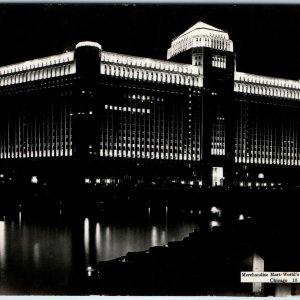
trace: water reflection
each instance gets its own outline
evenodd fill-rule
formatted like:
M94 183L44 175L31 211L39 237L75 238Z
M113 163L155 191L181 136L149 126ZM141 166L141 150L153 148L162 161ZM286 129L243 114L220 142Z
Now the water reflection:
M150 223L151 220L151 208L149 205L148 210L148 217Z
M5 229L5 223L4 221L0 221L0 267L3 268L5 264L6 244Z
M40 260L40 245L39 243L35 243L33 249L34 264L35 268L39 268Z
M158 244L157 239L157 230L156 226L154 226L152 227L151 238L151 246L157 245Z
M106 222L89 218L85 220L84 232L85 254L90 256L86 260L87 266L95 263L100 260L108 260L123 256L128 252L137 251L143 251L148 249L148 247L165 245L170 241L182 240L185 237L196 228L199 228L195 222L179 220L170 222L168 214L168 207L163 207L158 218L154 213L149 219L139 223L124 223L120 222L114 223ZM149 213L151 212L151 208L147 208Z
M162 244L166 244L167 243L166 238L166 232L163 230L161 233L161 242Z
M105 220L100 217L85 217L70 221L64 217L64 212L60 217L57 212L54 217L48 216L45 220L40 217L36 219L24 212L19 211L13 216L7 217L4 221L0 221L0 294L19 294L24 295L33 294L59 294L69 288L71 279L88 266L96 264L100 260L109 260L122 256L131 251L143 251L152 246L167 244L170 240L181 240L197 227L196 223L170 218L167 207L162 207L159 216L153 208L151 212L151 218L147 219L147 210L145 210L146 218L138 221L130 219L124 221L116 220Z
M101 234L100 229L101 231L100 225L97 221L96 225L95 236L95 240L96 252L97 260L100 260L100 253L101 249L100 251L101 243Z
M21 229L22 225L22 213L23 212L19 211L19 229Z
M89 236L90 232L89 225L89 219L87 218L85 218L84 223L84 245L86 261L86 264L89 264L89 255L90 249L89 251L90 245L90 241Z

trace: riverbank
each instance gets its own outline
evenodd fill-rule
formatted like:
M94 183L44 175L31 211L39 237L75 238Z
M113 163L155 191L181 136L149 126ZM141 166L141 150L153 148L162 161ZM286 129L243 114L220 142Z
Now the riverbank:
M171 242L164 246L156 247L151 247L145 251L139 252L129 252L124 256L108 261L100 261L95 267L93 272L89 271L87 282L88 290L91 294L112 295L161 295L248 296L277 296L281 291L282 286L278 284L265 284L258 292L251 283L240 283L240 275L242 271L254 271L257 266L255 262L257 256L263 261L261 270L272 271L297 271L300 267L299 256L294 244L284 230L268 231L262 220L250 219L240 220L231 224L212 228L211 232L195 231L181 241ZM285 287L286 295L300 295L300 290L298 284L290 284ZM292 232L298 235L299 229Z

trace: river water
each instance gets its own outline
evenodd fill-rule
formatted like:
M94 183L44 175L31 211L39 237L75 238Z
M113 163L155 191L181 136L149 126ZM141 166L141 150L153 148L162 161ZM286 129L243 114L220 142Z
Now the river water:
M131 216L123 219L84 215L73 217L64 217L64 211L41 215L37 214L33 215L20 211L8 216L1 215L0 224L0 295L56 295L81 294L80 283L80 276L84 275L87 267L93 265L100 260L110 260L125 255L130 251L140 251L147 250L150 246L164 245L171 241L181 240L199 226L196 222L186 217L179 215L173 217L165 206L156 218L149 208L144 217L135 219Z

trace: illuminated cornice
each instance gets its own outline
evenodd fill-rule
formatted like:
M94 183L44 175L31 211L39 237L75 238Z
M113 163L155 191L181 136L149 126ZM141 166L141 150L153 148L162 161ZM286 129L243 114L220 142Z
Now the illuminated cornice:
M243 93L248 94L260 95L281 98L295 99L300 100L300 82L295 80L291 80L279 78L258 75L240 72L236 72L235 75L234 91Z
M0 86L6 86L44 79L53 78L55 77L64 76L76 73L76 67L74 59L74 52L68 52L61 54L47 57L26 61L21 63L13 64L6 66L0 68Z
M68 63L74 60L74 53L72 50L71 52L67 52L62 54L55 55L47 57L30 60L23 62L0 67L0 76L2 75L6 75L14 73L22 72L35 69L42 68L46 68L46 67L55 65L64 64Z
M199 87L203 87L203 77L200 72L202 68L188 64L175 63L167 61L120 54L102 51L101 75L105 75L124 78L145 81L185 85Z
M84 42L78 42L80 43L76 44L76 48L75 46L76 49L82 47L95 47L100 49L101 50L102 48L100 44L96 42L86 41L82 41Z

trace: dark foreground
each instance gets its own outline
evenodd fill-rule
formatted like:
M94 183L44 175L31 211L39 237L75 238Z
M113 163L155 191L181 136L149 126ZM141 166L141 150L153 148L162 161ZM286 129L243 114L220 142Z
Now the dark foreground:
M216 190L205 192L205 200L195 208L196 203L192 201L194 210L201 212L199 219L199 231L193 232L181 241L169 242L165 247L152 247L142 252L128 253L124 256L107 262L100 261L88 281L89 290L94 294L151 295L218 295L273 296L300 295L299 284L265 284L257 291L252 284L240 282L240 271L255 271L255 255L263 259L262 271L300 271L300 258L297 238L300 233L299 205L297 200L299 196L298 191L292 190Z
M125 252L123 256L107 261L92 264L95 270L90 277L87 273L85 264L76 265L77 259L73 254L72 264L68 267L77 269L77 275L71 278L72 285L63 294L147 295L242 295L246 296L257 295L265 296L272 295L280 295L284 292L288 295L300 295L300 289L298 284L291 285L265 284L260 292L254 292L252 284L240 283L240 271L253 271L253 261L255 254L263 258L265 271L300 271L300 258L297 239L300 233L299 204L299 190L287 190L213 189L209 190L189 189L110 189L94 190L80 189L76 191L78 197L67 190L61 192L60 197L51 194L51 190L46 190L37 186L26 191L32 195L20 198L20 190L10 190L6 186L6 192L11 191L11 201L2 202L2 210L12 210L21 205L22 211L38 212L46 212L60 208L74 218L85 212L105 219L116 218L131 219L133 215L137 216L147 208L158 211L166 207L175 215L188 215L196 221L199 228L181 241L172 241L163 246L146 248L139 252ZM75 230L72 234L77 238L79 233ZM50 288L48 292L42 294L53 294ZM76 251L74 243L72 253Z
M266 284L260 292L253 291L252 284L240 283L240 271L253 271L253 259L257 254L263 258L265 271L300 271L298 248L285 230L267 231L263 228L264 224L260 222L256 223L253 219L248 219L223 227L216 227L211 233L194 232L181 241L168 243L167 247L153 247L144 252L127 253L124 257L107 262L99 262L94 277L90 279L91 292L96 294L149 295L232 295L257 296L280 295L282 285L276 284ZM287 295L294 295L299 294L299 286L286 283Z

